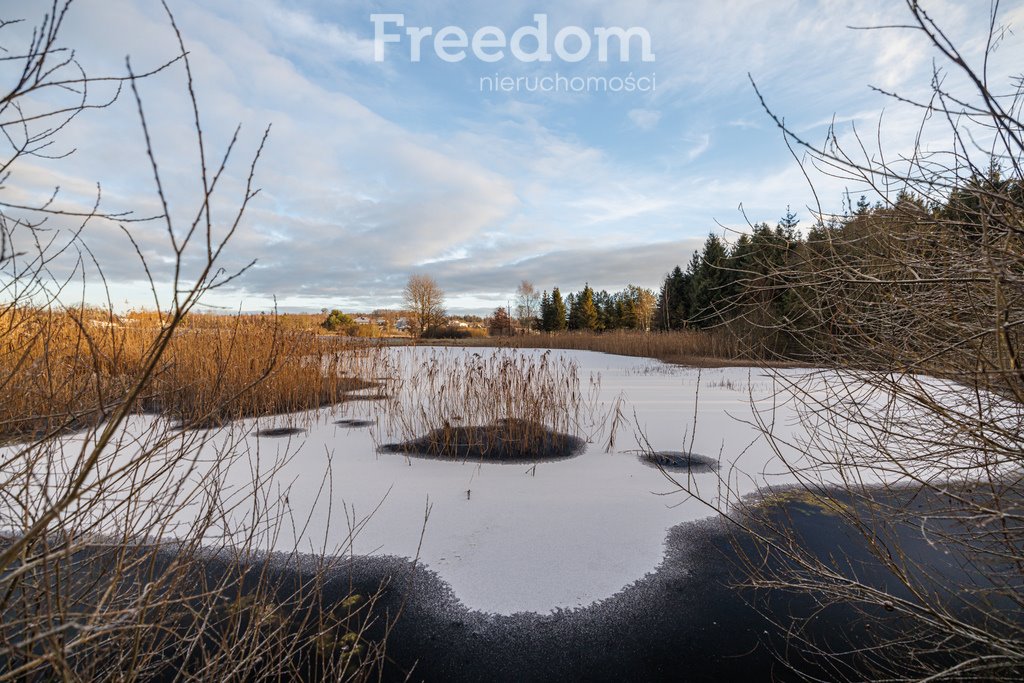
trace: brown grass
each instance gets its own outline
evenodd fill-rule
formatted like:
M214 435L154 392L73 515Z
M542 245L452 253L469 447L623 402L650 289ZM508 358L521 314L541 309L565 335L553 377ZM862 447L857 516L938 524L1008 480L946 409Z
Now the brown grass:
M650 332L617 330L606 332L575 332L545 333L469 340L463 343L467 345L504 347L511 348L542 348L592 351L626 356L650 358L672 363L709 367L758 363L761 359L744 351L742 343L725 330L701 331Z
M161 676L179 669L195 679L362 679L380 660L389 622L373 613L374 596L347 596L344 586L324 593L325 581L342 573L349 540L333 550L325 543L314 567L297 557L283 565L263 552L284 525L296 525L287 497L271 489L275 474L291 455L262 455L245 441L245 431L179 433L167 420L137 434L129 429L104 442L101 421L121 406L156 410L188 425L218 424L237 418L303 410L344 400L348 391L370 385L359 377L374 374L381 355L376 347L288 329L274 316L195 316L177 329L152 376L146 377L146 362L162 328L157 313L120 318L91 309L65 310L9 307L0 312L0 434L10 442L0 449L0 552L11 554L0 593L0 681L28 679L100 680L104 678ZM227 490L224 475L231 467L244 468L258 461L250 489ZM63 496L70 500L47 533L27 533ZM80 447L58 437L72 426L88 429ZM145 388L132 406L125 399L139 381ZM304 492L318 500L325 492Z
M173 338L154 375L148 380L135 410L160 412L187 425L214 425L240 418L301 411L342 402L351 391L371 385L358 377L379 351L371 345L296 329L279 316L201 316L189 317ZM119 405L126 391L141 377L144 361L160 330L160 318L156 314L115 317L97 310L58 311L11 307L0 314L0 437L15 438L44 434L96 423Z

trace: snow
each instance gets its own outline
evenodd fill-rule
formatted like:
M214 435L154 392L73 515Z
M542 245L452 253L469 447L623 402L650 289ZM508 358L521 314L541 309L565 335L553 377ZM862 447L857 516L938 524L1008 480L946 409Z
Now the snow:
M417 557L451 586L456 596L471 609L503 614L584 606L611 596L655 569L662 560L667 529L713 515L723 479L734 494L753 493L763 484L780 485L796 481L778 455L799 463L800 419L788 392L762 370L742 368L699 369L671 366L655 361L584 352L556 351L577 361L583 383L592 375L601 377L596 414L606 416L621 398L620 408L628 423L619 427L614 447L609 450L607 424L589 434L591 441L584 453L572 459L527 465L443 461L377 453L377 445L394 439L381 426L360 430L334 424L339 418L372 418L381 405L368 400L308 414L308 433L287 438L256 437L256 429L282 425L281 418L239 423L212 436L202 448L200 461L210 468L229 451L237 455L224 474L238 507L232 514L240 523L251 510L253 473L277 468L261 489L271 497L286 495L293 521L260 541L269 549ZM719 472L677 475L708 500L704 502L682 492L659 471L641 462L636 451L648 446L654 450L690 451L722 460ZM138 415L125 429L130 438L146 438L156 419ZM793 444L774 451L756 425L755 406L779 440ZM779 370L784 382L812 381L817 371ZM420 354L431 351L393 348L393 354ZM75 438L67 439L66 453L79 445ZM444 353L474 353L470 350L447 349Z

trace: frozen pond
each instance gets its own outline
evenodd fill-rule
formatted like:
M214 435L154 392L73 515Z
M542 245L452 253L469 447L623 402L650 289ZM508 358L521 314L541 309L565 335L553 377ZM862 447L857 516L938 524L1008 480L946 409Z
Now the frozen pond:
M599 377L589 404L594 418L581 435L591 441L578 457L533 465L448 461L379 453L378 446L394 438L377 418L381 405L367 400L309 414L302 432L289 436L257 436L257 431L285 426L283 418L237 423L202 446L206 467L218 460L217 450L233 437L246 453L223 474L238 508L231 513L240 521L249 513L253 476L264 478L264 499L286 498L291 519L259 542L274 549L415 557L449 583L457 597L471 609L504 614L584 606L611 596L655 569L662 560L666 531L675 525L713 515L710 505L682 492L663 473L638 458L640 449L690 452L720 460L719 470L675 473L713 504L721 504L719 492L725 481L734 494L752 493L761 485L794 482L778 455L798 460L796 445L776 452L755 424L755 408L780 440L794 442L802 432L795 409L776 379L755 368L697 369L669 366L656 361L585 352L550 352L576 361L584 388ZM130 420L129 433L144 434L155 418L138 416ZM433 350L391 349L400 364ZM777 374L786 382L812 377L812 370L786 370ZM607 417L617 409L622 418L612 448ZM448 349L442 353L494 353L490 350Z
M298 517L306 517L297 499L318 488L330 458L335 506L329 528L326 514L314 514L305 535L312 548L343 542L348 523L337 508L343 502L352 520L374 513L354 537L353 552L416 557L450 584L458 598L470 608L505 614L582 606L606 598L653 570L661 561L666 531L672 526L713 514L707 505L680 492L661 472L641 462L636 452L648 441L655 450L687 450L693 430L698 371L647 360L584 352L560 352L577 360L582 378L600 374L600 412L607 412L621 395L626 424L619 428L614 448L608 451L608 434L602 431L581 455L571 459L533 465L442 461L378 453L370 430L339 427L327 416L312 425L308 434L288 440L260 439L260 449L291 449L295 455L281 474L296 494L289 497ZM700 370L700 391L692 451L722 459L720 472L692 475L702 493L715 497L720 477L729 477L749 493L768 475L784 471L754 427L739 420L751 420L750 393L763 399L772 392L773 382L752 369ZM370 403L348 407L353 416L363 416ZM278 539L279 548L290 549L294 540L287 534ZM424 514L429 502L430 513L421 542Z

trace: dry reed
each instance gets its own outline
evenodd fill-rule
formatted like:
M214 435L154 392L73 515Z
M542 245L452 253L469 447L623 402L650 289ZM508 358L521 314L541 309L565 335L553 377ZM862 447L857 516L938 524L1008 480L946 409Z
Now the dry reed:
M178 52L148 74L135 72L128 59L124 76L89 77L60 36L72 0L55 0L18 7L35 19L30 31L10 33L17 21L0 22L2 36L12 46L0 93L6 135L0 141L0 189L4 197L29 195L18 207L0 201L0 615L0 680L364 680L378 661L389 628L377 619L369 595L351 596L345 585L327 588L344 570L325 544L318 555L265 555L286 525L303 529L274 479L289 456L271 458L248 446L241 429L178 431L170 420L132 417L140 409L156 409L186 424L216 424L233 418L320 406L357 386L362 353L341 353L335 342L283 326L274 318L196 316L191 313L204 297L247 271L226 265L222 256L256 194L255 173L268 130L239 174L232 153L245 144L239 131L217 151L210 132L205 135L187 50L169 9L164 5ZM108 87L131 96L143 135L139 154L150 166L158 215L108 214L102 208L100 187L91 207L53 191L37 195L24 182L26 161L48 149L70 147L60 138L81 111L103 109L116 101L93 94ZM164 70L182 75L186 115L198 164L192 197L167 198L154 143L165 138L145 113L139 86L151 75ZM120 316L76 304L69 282L103 286L103 254L89 247L94 223L122 229L147 277L159 313ZM221 198L227 183L239 183L243 191L226 204ZM226 477L232 466L249 478L240 482ZM314 498L330 495L330 476ZM138 243L143 234L162 243Z
M373 596L322 589L332 576L343 576L346 545L310 558L266 556L284 525L296 526L287 498L276 491L275 475L293 453L270 457L253 451L245 437L249 428L182 432L172 424L219 426L236 418L303 410L344 399L347 392L371 385L357 377L381 372L377 347L342 345L337 339L283 330L273 316L185 318L150 376L144 364L161 329L158 315L119 318L93 310L59 311L11 307L1 314L0 409L8 442L0 451L0 553L22 544L1 578L0 681L50 677L102 679L128 675L148 680L178 669L196 678L362 679L380 662L388 624L376 619ZM124 404L134 385L142 385L133 409L155 409L174 419L125 421L106 443L103 420ZM26 538L22 534L64 497L70 500L47 533ZM227 471L253 472L251 484L227 488ZM74 426L83 432L72 439L63 433Z
M578 367L574 360L549 353L529 354L507 351L494 351L486 353L462 353L445 350L434 350L426 353L410 353L385 407L385 426L389 433L399 435L405 442L385 447L390 450L444 457L473 457L502 460L533 460L574 454L582 445L583 418L599 387L592 378L589 390L581 384Z
M723 328L714 330L695 330L664 332L647 332L620 330L604 332L570 332L531 334L511 337L498 337L487 340L487 345L514 348L542 348L592 351L626 356L652 358L666 362L700 366L731 365L754 362L758 359L745 351L741 342Z
M277 316L197 316L186 319L169 344L153 376L149 377L134 409L171 416L183 424L193 426L220 425L234 419L296 412L342 402L350 392L372 386L358 374L369 371L379 350L373 346L286 328ZM158 316L115 317L95 310L57 311L11 307L0 314L0 438L37 437L98 422L119 404L127 388L141 379L144 363L161 329Z

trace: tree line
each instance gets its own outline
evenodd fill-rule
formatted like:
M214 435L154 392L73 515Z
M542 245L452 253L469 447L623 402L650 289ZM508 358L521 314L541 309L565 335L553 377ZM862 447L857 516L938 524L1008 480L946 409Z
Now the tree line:
M865 352L887 334L889 343L913 334L906 328L895 334L891 330L869 329L867 307L890 305L929 290L924 280L913 284L909 291L881 291L880 285L862 282L857 292L822 275L856 263L863 273L874 270L881 281L890 278L894 261L919 260L923 262L906 277L920 280L920 273L935 266L927 260L944 250L955 249L964 263L973 261L971 242L991 238L978 227L977 213L992 210L992 197L1004 197L1004 204L1019 200L1024 190L994 167L986 174L977 174L939 200L904 192L890 202L871 204L863 197L842 214L817 221L804 233L797 215L790 209L773 225L761 221L731 241L712 232L684 266L677 266L667 273L658 292L631 284L619 292L597 291L588 284L578 291L564 294L558 286L540 291L529 281L523 280L516 291L515 304L496 308L487 321L491 335L505 335L528 331L542 332L635 330L639 331L724 330L754 353L793 358L812 356L841 339L844 353ZM411 277L403 293L410 331L416 336L443 336L457 332L450 329L444 307L445 294L433 277L419 275ZM330 330L346 320L342 313L333 311L323 325ZM905 310L903 317L928 322Z
M709 234L701 250L694 252L685 269L678 265L666 275L658 295L654 323L654 329L665 331L697 328L702 329L718 326L735 318L740 308L747 304L764 306L783 316L793 303L784 288L766 288L764 280L787 263L793 251L804 243L804 237L798 229L799 219L787 206L786 213L773 228L766 221L753 225L750 233L742 234L731 244L714 233Z
M684 268L676 266L665 278L658 295L653 330L716 329L728 331L753 352L788 358L822 358L864 366L877 366L943 357L943 364L986 364L1001 353L1019 364L1017 336L1024 301L1011 293L1023 279L1018 256L1021 247L1020 206L1024 204L1024 183L1008 178L994 162L987 172L973 174L939 198L905 190L886 202L870 203L863 197L842 214L817 221L803 233L796 215L789 208L774 227L762 222L730 243L712 233ZM982 306L978 288L993 288L992 306ZM992 320L1005 320L1003 329L991 330ZM951 339L961 339L957 348L945 348ZM964 330L970 330L970 343L962 341Z
M518 330L550 332L573 331L599 331L623 329L650 331L657 302L654 291L631 285L618 292L610 293L606 290L596 291L587 284L579 291L564 296L557 286L539 293L531 282L524 280L517 289L514 321L510 310L502 307L497 308L492 315L490 328L493 334L507 334Z

